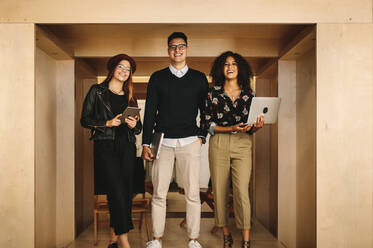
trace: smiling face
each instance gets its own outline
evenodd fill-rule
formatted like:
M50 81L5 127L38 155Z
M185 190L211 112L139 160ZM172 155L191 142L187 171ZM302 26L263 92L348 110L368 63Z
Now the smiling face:
M228 58L227 56L224 66L224 74L225 78L230 80L231 79L236 79L238 75L238 67L237 63L233 57L229 56Z
M116 67L114 71L113 78L121 82L125 82L128 78L130 76L131 68L130 62L126 60L123 60L119 62L119 63Z
M183 38L175 38L173 39L172 39L168 45L168 53L172 63L178 64L183 63L185 63L187 52L187 45Z

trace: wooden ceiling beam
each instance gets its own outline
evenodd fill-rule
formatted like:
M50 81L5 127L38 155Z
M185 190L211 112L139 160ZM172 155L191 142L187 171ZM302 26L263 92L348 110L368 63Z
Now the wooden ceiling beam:
M77 58L79 59L75 59L76 71L77 74L75 75L93 75L98 76L98 72L97 72L96 68L94 68L84 60Z
M83 38L76 40L67 40L66 43L74 45L74 55L77 57L110 57L116 54L122 53L126 53L134 57L164 57L168 56L167 49L167 45L163 39L150 38L148 39L136 39L129 37L115 37L95 36L91 38ZM230 50L240 54L245 57L278 57L282 44L281 40L275 39L241 38L230 38L215 39L194 39L189 41L188 56L193 57L215 57L228 50Z
M278 59L276 58L272 58L274 59L271 59L265 64L261 67L259 68L256 74L257 77L260 78L269 73L268 72L268 71L272 71L273 67L276 66L277 66Z
M36 31L36 46L53 58L59 60L65 60L72 59L74 55L72 50L66 47L63 42L52 33L46 29L39 26L36 26L35 33Z
M133 57L137 64L137 69L134 76L150 76L153 72L164 68L168 66L170 62L168 57ZM213 62L216 57L187 57L187 64L192 68L199 70L203 72L207 75L209 75ZM81 58L88 64L97 71L97 75L102 76L106 76L107 72L106 65L108 58ZM244 57L249 63L254 74L257 75L257 71L272 58L260 58Z
M294 39L287 43L287 45L280 51L279 58L282 60L293 60L301 56L305 53L311 49L316 47L316 27L314 26L309 26L305 28L294 38Z

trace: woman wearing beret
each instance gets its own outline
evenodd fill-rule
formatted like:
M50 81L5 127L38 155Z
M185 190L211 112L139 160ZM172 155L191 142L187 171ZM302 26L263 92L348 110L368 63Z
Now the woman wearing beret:
M249 185L252 161L251 159L252 149L252 134L264 125L264 121L263 116L258 117L257 122L253 125L243 125L247 121L252 99L254 95L250 85L250 79L252 75L250 67L246 60L238 54L229 51L220 55L214 62L210 75L212 76L213 86L210 90L207 97L203 117L203 127L208 130L211 135L209 142L209 162L214 196L215 208L215 218L216 226L221 227L223 231L224 244L224 248L232 248L233 240L228 228L228 198L230 191L230 181L232 182L233 190L233 202L236 226L242 230L242 239L241 248L250 248L249 234L251 214L250 210L249 189Z
M136 63L131 57L125 54L119 54L109 59L107 65L108 75L104 81L100 84L96 84L91 87L84 101L81 117L81 126L91 129L91 138L94 142L94 161L95 183L95 194L106 194L108 200L110 215L110 226L113 234L108 248L115 248L119 245L123 248L129 248L128 233L133 227L131 215L132 198L133 178L136 155L136 140L135 135L141 132L141 124L138 117L128 117L122 123L120 119L121 115L127 106L137 106L137 102L134 96L132 81L132 75L136 69Z

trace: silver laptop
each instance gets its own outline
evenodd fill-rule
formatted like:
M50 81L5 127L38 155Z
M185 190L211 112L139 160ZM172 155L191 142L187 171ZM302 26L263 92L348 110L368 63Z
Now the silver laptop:
M277 97L254 97L251 104L249 114L248 120L246 124L250 125L254 124L260 114L264 114L264 120L265 124L272 124L277 122L277 118L281 99Z

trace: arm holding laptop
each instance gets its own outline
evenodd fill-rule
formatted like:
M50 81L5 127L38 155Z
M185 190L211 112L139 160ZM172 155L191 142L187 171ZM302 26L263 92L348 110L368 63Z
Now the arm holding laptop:
M255 132L264 126L264 115L258 115L257 119L255 123L251 125L249 125L241 121L241 122L231 125L222 125L219 123L223 123L226 121L220 121L224 119L224 116L219 109L223 107L219 104L219 98L215 98L218 96L222 96L221 87L215 87L210 90L205 100L205 107L203 113L203 118L201 118L201 126L208 130L208 131L212 136L216 133L222 133L243 132L247 132L251 134ZM220 118L218 118L218 115L221 115Z
M247 125L243 123L239 123L235 125L231 126L226 126L228 127L222 126L215 126L214 132L217 133L222 133L241 132L249 132L251 131L252 133L258 130L264 126L264 117L262 116L258 116L257 121L252 125Z
M213 128L213 133L223 133L242 132L250 132L250 134L255 132L264 126L264 117L263 115L259 115L257 118L257 120L253 125L249 125L242 122L231 126L224 126L214 125ZM211 130L211 126L210 124L210 128Z

